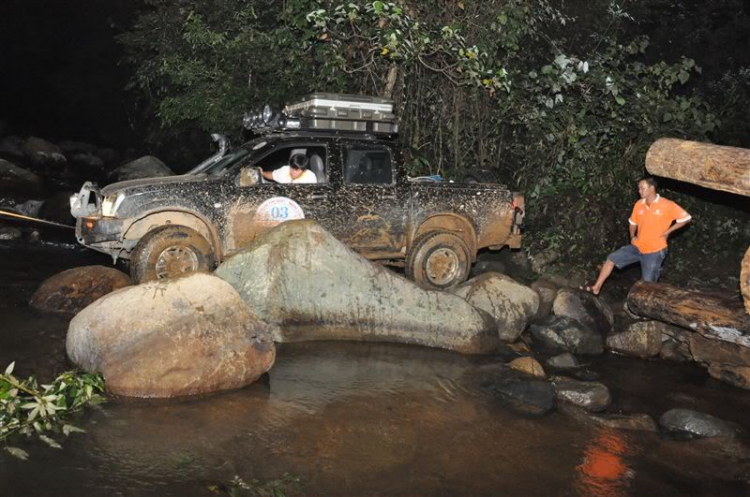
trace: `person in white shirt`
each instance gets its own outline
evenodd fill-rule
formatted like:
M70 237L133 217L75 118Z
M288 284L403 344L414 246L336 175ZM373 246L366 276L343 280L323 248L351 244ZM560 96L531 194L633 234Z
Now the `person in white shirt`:
M317 178L315 174L307 168L309 161L305 154L295 154L290 157L289 164L272 171L262 171L262 174L265 179L271 180L281 184L312 184L317 183Z

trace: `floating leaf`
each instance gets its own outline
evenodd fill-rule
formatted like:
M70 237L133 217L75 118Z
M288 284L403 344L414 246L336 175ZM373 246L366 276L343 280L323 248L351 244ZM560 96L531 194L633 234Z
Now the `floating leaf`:
M5 449L8 453L17 458L24 461L28 460L29 454L25 451L22 449L15 447L10 446L6 446Z

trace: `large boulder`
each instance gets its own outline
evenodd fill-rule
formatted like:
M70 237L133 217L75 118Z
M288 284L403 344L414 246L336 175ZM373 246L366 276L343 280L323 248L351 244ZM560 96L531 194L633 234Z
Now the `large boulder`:
M23 159L24 155L22 148L23 144L23 140L16 136L8 136L0 139L0 157L15 161Z
M715 417L707 414L688 409L673 409L663 414L659 420L659 425L666 430L680 435L699 438L710 437L733 437L735 434L735 430L730 424Z
M539 306L539 296L535 291L505 275L493 272L483 274L469 281L450 290L450 292L464 299L473 306L489 313L495 319L500 338L508 342L514 342L525 329L530 318L536 314Z
M31 196L40 195L43 191L43 181L41 177L31 172L19 167L4 159L0 159L0 192L11 193L17 196Z
M623 354L643 358L653 357L659 355L662 345L662 340L661 323L654 321L642 321L630 324L626 330L622 332L612 334L607 337L605 344L608 349Z
M587 292L567 289L563 289L558 292L553 304L553 313L558 316L568 317L577 321L585 325L590 328L598 331L602 334L606 334L610 332L614 323L614 315L610 307L599 298Z
M601 411L607 408L611 402L611 395L608 388L604 385L598 382L584 381L580 381L560 376L551 377L551 381L555 389L556 395L558 399L575 405L590 411Z
M127 163L115 169L112 173L112 175L116 181L124 181L134 179L173 176L175 173L170 169L160 160L153 156L143 156L143 157Z
M530 287L539 294L540 302L539 307L536 314L533 318L533 320L538 321L544 319L552 312L553 304L558 292L558 287L551 282L544 280L537 280L532 283Z
M58 146L38 137L30 137L22 144L22 149L26 158L32 166L42 168L64 166L67 161L62 150Z
M550 316L541 322L532 324L530 328L534 339L540 342L543 346L558 350L582 354L599 354L603 352L602 336L575 320L566 317Z
M33 295L29 303L32 308L45 312L67 315L76 314L96 300L116 290L130 285L131 281L128 275L116 269L102 266L85 266L67 270L57 274L45 280Z
M707 338L697 333L692 333L689 342L690 351L695 361L706 364L717 363L740 366L750 366L750 348L737 344L713 338Z
M716 379L744 389L750 389L750 367L746 366L739 366L730 364L716 363L710 363L708 370L709 375Z
M100 299L80 312L70 323L66 345L68 357L85 371L103 373L107 390L116 394L140 397L170 397L205 393L243 387L251 383L271 368L275 358L275 348L271 340L269 326L244 304L235 290L222 279L209 275L198 273L172 280L151 282L122 289Z
M246 304L269 321L279 325L279 334L274 337L275 341L284 342L315 340L349 340L401 342L449 349L466 353L492 353L499 347L500 342L494 319L483 311L477 309L460 297L444 292L423 290L412 282L356 254L312 220L285 222L263 234L248 248L221 264L215 273L235 287Z
M498 400L516 410L525 414L542 415L554 409L555 403L555 391L552 385L547 381L535 378L529 375L508 369L504 368L489 376L483 385L490 390L491 394Z

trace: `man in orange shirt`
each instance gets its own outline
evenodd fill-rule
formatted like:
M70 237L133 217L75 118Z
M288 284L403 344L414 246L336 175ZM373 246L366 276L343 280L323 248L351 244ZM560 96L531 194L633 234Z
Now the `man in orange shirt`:
M654 282L658 280L662 264L667 254L667 240L670 234L688 224L692 217L677 204L657 194L657 184L655 178L646 178L638 181L638 190L641 200L636 202L629 220L629 227L631 243L610 254L601 269L596 283L592 286L588 286L581 288L598 296L603 284L610 275L615 267L619 269L637 262L641 265L642 280L649 282Z

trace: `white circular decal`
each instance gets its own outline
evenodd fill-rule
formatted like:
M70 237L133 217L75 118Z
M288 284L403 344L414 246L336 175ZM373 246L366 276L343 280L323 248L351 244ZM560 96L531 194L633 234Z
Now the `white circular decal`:
M304 219L305 217L303 210L295 201L286 197L272 197L261 204L256 211L255 220L255 224L265 226L274 226L286 221Z

